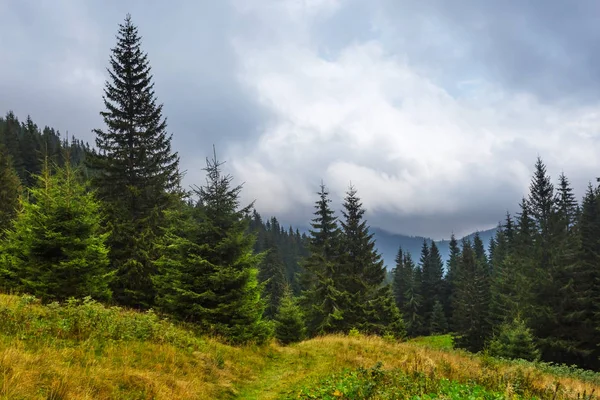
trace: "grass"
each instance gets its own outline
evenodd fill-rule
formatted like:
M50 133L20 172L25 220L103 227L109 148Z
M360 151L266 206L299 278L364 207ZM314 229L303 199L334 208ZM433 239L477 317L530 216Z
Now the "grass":
M188 327L173 324L152 313L141 313L106 307L90 301L42 306L34 298L0 295L0 399L286 399L290 398L373 399L457 399L544 398L555 399L580 398L599 391L600 385L597 374L562 367L503 361L452 350L450 336L420 338L405 342L396 342L376 337L335 335L317 338L286 347L271 343L260 346L231 347L214 338L201 336Z

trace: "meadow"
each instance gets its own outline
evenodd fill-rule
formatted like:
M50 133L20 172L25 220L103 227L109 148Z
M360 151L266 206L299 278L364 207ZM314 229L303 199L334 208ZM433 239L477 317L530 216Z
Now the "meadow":
M359 334L323 336L284 347L273 341L265 345L229 346L218 338L203 336L187 326L173 323L152 312L139 313L115 307L109 308L90 300L42 305L32 296L0 295L0 399L360 399L593 399L600 387L599 374L570 367L520 361L508 361L452 349L452 339L449 335L420 338L404 342Z

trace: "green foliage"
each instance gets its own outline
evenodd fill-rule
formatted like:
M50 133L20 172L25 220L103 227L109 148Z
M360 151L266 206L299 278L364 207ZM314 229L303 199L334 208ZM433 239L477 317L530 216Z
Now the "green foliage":
M417 266L415 266L409 254L406 254L404 263L408 271L411 271L411 276L407 283L408 284L405 293L406 303L401 310L405 319L407 327L407 332L409 336L418 336L424 334L424 323L422 313L422 307L421 278L422 274L421 269Z
M257 235L257 240L254 248L255 252L260 253L271 248L277 249L278 257L283 264L284 279L292 288L295 295L300 295L300 283L298 278L302 271L301 264L303 259L309 255L308 248L308 238L305 233L301 234L298 229L294 230L291 225L287 231L280 225L276 217L272 217L264 223L260 215L254 209L250 223L250 231ZM274 270L275 274L279 274L278 270Z
M344 369L316 382L311 382L287 393L286 399L345 399L349 400L372 399L388 400L395 399L471 399L500 400L505 398L504 393L487 389L483 386L471 383L461 383L444 379L438 379L423 373L406 373L400 370L383 370L381 362L368 369L360 367L354 370ZM514 399L524 398L516 395Z
M430 321L430 329L431 334L445 334L448 330L448 324L443 307L440 301L436 301L434 304Z
M346 194L342 212L344 219L341 224L342 231L338 271L336 275L336 284L342 295L339 304L343 318L338 325L340 330L345 332L354 327L366 333L383 335L387 333L400 338L405 335L405 327L400 313L396 304L390 287L384 286L385 276L385 267L382 259L375 247L375 242L364 218L365 211L354 187L351 186Z
M539 359L540 353L535 343L535 339L524 321L519 319L516 319L509 323L506 323L501 326L497 335L489 344L489 350L490 354L497 357L515 359L524 359L530 361L535 361Z
M70 340L85 341L90 340L107 343L118 341L147 341L159 343L168 343L187 350L191 346L197 347L204 342L189 331L177 327L166 319L161 318L151 310L144 313L126 312L119 307L107 307L88 297L78 300L72 298L63 303L53 302L44 306L39 305L40 300L30 295L23 295L15 306L0 306L0 332L6 335L15 336L24 341L43 341Z
M422 294L422 311L425 333L429 334L428 330L432 326L433 308L435 303L442 300L444 296L443 277L443 263L439 251L435 242L431 242L429 249L426 242L424 242L420 261L422 272L422 282L421 286Z
M304 271L300 279L302 289L301 302L304 311L308 333L312 336L324 333L333 332L339 329L343 316L340 306L343 294L338 287L337 270L340 248L340 232L337 220L330 206L329 194L324 184L320 186L319 199L315 204L315 217L311 220L310 240L309 244L310 254L303 264Z
M150 65L147 56L141 49L141 37L128 14L124 24L120 24L116 44L110 57L109 79L104 90L105 111L101 112L106 129L96 129L96 145L99 151L90 158L88 163L92 170L94 184L105 207L112 232L109 238L111 264L117 271L113 286L115 300L121 304L139 308L146 308L152 305L155 295L151 277L155 273L153 261L157 258L154 246L165 225L165 211L173 207L180 194L179 157L171 148L171 137L166 130L167 126L162 114L162 105L158 104L154 92Z
M13 167L11 158L0 143L0 239L4 238L6 230L11 228L19 207L19 197L21 193L21 185L18 177Z
M42 298L43 301L64 300L70 297L78 297L91 296L98 299L106 300L110 297L107 249L105 245L106 234L101 234L101 219L100 206L93 193L89 191L76 170L67 162L63 168L58 168L52 176L47 160L43 170L37 178L37 185L29 190L29 197L22 200L22 210L15 221L14 226L7 234L0 259L0 268L5 278L2 283L4 287L16 288Z
M275 244L274 239L270 236L266 236L264 247L266 253L259 266L259 271L258 278L260 283L264 286L263 293L264 297L267 302L267 306L264 314L266 318L273 319L280 305L287 284L285 275L284 266L281 256L278 249Z
M214 155L213 160L207 159L207 185L194 189L199 201L190 209L174 214L174 219L160 247L162 255L156 263L159 273L154 279L158 289L158 303L161 308L174 314L180 318L196 323L207 331L224 337L233 343L264 342L271 334L270 324L262 319L265 305L260 296L262 289L258 282L258 268L262 255L253 253L255 236L248 232L248 216L251 205L239 209L239 196L241 186L231 187L232 176L222 174L221 165Z
M482 260L477 258L476 251L468 240L463 240L461 257L459 265L454 310L455 344L459 347L475 352L483 349L488 337L488 304L487 300L489 295L488 276Z
M275 318L275 336L282 344L288 344L304 340L306 336L306 330L301 309L296 302L289 287L287 287L282 298L280 306Z

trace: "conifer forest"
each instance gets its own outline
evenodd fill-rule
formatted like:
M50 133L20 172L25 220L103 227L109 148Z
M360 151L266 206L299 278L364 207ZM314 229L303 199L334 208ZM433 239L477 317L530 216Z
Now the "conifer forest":
M566 175L550 176L541 156L532 160L529 191L524 193L517 213L502 215L494 238L485 244L478 234L469 239L451 238L448 260L443 259L435 242L424 242L418 259L399 246L394 266L387 270L367 220L359 186L348 185L340 209L333 207L328 182L315 182L313 215L308 232L281 224L276 216L259 214L253 205L240 202L244 186L235 184L217 147L200 149L207 156L203 172L207 179L184 188L179 154L172 149L172 136L159 95L155 93L151 61L143 47L139 30L129 15L121 23L107 63L107 78L103 93L102 125L94 128L95 143L89 144L46 126L42 128L29 117L23 122L9 110L0 121L0 292L7 294L29 294L48 304L89 297L105 305L156 313L234 346L259 345L275 340L283 346L330 334L370 334L396 342L433 335L451 335L455 348L498 357L565 364L600 372L600 185L593 175L583 199L576 196Z

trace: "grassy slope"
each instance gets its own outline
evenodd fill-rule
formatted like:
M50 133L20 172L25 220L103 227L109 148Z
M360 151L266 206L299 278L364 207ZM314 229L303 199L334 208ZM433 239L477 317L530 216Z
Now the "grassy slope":
M517 383L532 393L551 398L558 381L560 385L558 398L577 398L577 394L600 389L598 384L568 376L560 376L525 365L502 363L447 349L447 337L399 343L392 343L373 337L326 336L283 348L274 343L264 346L230 347L210 338L196 336L191 331L173 325L151 314L142 314L106 308L94 303L83 306L45 307L17 297L0 295L0 399L217 399L222 398L259 399L296 398L301 389L322 386L322 380L345 368L371 367L381 360L384 369L401 371L438 380L443 377L461 382L475 382L497 391L510 392Z

